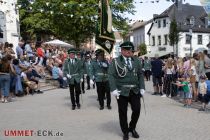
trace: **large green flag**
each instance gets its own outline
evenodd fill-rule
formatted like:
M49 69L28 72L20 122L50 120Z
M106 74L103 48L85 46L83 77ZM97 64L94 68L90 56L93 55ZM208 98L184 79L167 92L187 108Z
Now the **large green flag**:
M109 0L99 0L99 11L98 22L96 34L96 43L99 45L109 53L111 53L115 41L114 36L112 29L112 12L109 4Z

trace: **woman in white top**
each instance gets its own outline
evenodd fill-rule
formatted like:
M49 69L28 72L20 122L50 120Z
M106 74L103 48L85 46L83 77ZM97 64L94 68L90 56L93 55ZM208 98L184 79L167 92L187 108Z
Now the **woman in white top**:
M164 68L163 67L165 75L164 78L164 82L163 91L166 95L167 97L171 96L172 90L172 84L174 77L175 70L174 67L173 62L175 61L171 58L168 58L168 59ZM161 96L164 97L165 97L165 95Z

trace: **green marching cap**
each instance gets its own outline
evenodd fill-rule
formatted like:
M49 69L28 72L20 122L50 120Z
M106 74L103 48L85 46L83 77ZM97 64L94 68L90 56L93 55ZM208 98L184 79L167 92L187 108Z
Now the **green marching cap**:
M80 50L76 50L76 54L79 55L83 54L82 53Z
M127 41L123 42L120 46L122 48L127 50L131 50L134 51L134 47L133 43L129 41Z
M68 50L68 54L72 53L76 53L76 49L75 48L71 48Z

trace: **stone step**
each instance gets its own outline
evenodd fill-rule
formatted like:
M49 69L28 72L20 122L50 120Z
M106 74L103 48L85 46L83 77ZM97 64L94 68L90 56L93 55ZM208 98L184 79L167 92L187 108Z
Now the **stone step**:
M44 86L46 87L41 87L40 90L42 91L46 91L58 89L58 87L52 86Z
M51 84L43 83L41 84L40 85L41 89L42 88L50 86L54 86Z

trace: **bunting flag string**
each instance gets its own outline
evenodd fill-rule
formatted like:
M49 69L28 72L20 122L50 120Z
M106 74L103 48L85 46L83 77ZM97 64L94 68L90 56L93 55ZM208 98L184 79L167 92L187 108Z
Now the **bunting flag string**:
M63 3L64 7L73 6L71 5L83 7L88 6L98 6L98 4L92 4L78 3L64 3L66 2ZM135 3L133 4L144 3L158 3L161 1L159 0L140 0L140 1L138 0L133 2ZM8 0L0 0L0 5L5 4L11 3L9 4L13 5L15 5L18 3L8 2ZM33 5L35 1L33 0L28 0L29 3ZM175 2L178 0L166 0L164 1L171 2ZM46 2L47 7L50 3L48 2ZM22 5L18 5L19 9L21 6ZM204 0L199 0L202 1Z

